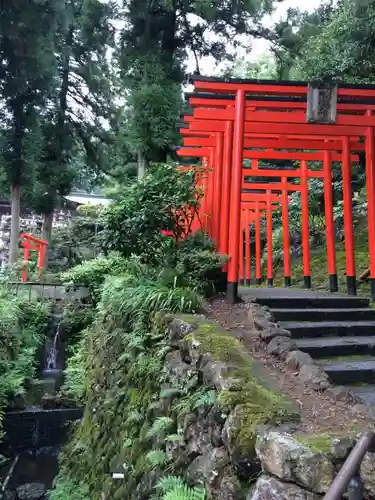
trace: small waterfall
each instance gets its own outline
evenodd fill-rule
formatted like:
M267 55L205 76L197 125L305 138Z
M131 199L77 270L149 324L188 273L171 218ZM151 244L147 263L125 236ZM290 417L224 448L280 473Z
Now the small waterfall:
M55 370L57 369L57 365L58 347L57 349L60 333L60 328L61 322L59 322L56 327L56 329L51 348L47 358L46 363L45 370Z
M60 378L63 370L63 364L61 348L62 346L61 332L62 314L54 314L52 323L51 334L46 338L45 349L42 373L43 377L55 379Z

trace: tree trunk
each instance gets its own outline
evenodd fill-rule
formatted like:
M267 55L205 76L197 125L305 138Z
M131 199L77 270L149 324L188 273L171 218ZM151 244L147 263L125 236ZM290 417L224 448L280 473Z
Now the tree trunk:
M17 260L19 255L19 245L20 223L20 185L18 184L16 185L12 185L11 216L11 233L10 237L9 260L10 264L14 264Z
M53 214L54 216L54 214L52 210L51 212L44 215L43 227L42 234L42 238L50 244L52 236ZM48 246L47 246L45 259L43 268L46 272L47 271L48 265Z
M137 161L138 167L138 180L142 179L144 176L146 172L147 166L147 161L142 151L139 150L138 153L138 157Z

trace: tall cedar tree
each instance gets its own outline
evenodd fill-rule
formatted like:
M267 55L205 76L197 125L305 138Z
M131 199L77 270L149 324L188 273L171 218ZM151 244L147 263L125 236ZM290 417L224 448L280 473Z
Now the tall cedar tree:
M128 90L127 115L128 140L137 154L141 173L148 161L165 162L168 154L172 152L171 146L177 143L178 137L175 126L181 107L181 84L185 79L185 63L189 51L196 60L196 72L205 71L200 66L200 57L211 55L219 61L229 56L228 50L236 41L236 35L246 34L258 37L271 36L270 32L259 24L263 15L272 11L272 0L240 0L229 2L225 0L208 1L202 0L124 0L125 26L122 32L119 58L124 88Z
M69 193L74 183L82 172L83 163L95 169L106 169L106 161L101 151L111 139L111 134L103 125L111 121L113 100L112 78L107 51L114 43L114 33L113 20L116 14L115 6L112 2L104 3L98 0L66 0L64 14L56 35L58 73L59 77L49 112L45 115L42 126L43 136L42 151L36 175L36 181L33 187L33 205L38 212L44 214L44 238L50 240L54 207L61 197Z
M1 0L0 17L0 86L1 104L4 120L2 159L6 167L11 186L12 202L12 211L10 261L15 262L18 255L18 247L20 204L20 188L23 181L28 174L28 169L36 152L31 146L34 141L32 136L36 129L40 110L47 105L47 96L51 89L56 75L56 67L54 53L55 44L54 35L59 20L61 1L54 0Z

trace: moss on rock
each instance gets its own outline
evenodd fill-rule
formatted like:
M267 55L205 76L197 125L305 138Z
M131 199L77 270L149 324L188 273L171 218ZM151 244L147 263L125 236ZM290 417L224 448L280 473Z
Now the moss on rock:
M315 452L331 454L332 445L332 440L336 438L329 434L323 433L325 434L321 434L309 436L293 436L297 442Z
M210 354L213 360L228 365L227 376L237 379L237 385L223 391L218 394L217 404L227 413L231 413L226 425L226 439L232 455L253 458L255 454L255 444L258 427L265 424L277 424L285 422L297 421L299 416L294 409L292 402L284 395L268 388L253 373L253 359L239 340L229 335L214 323L206 320L198 325L195 331L188 335L185 340L189 345L191 350L195 350L202 355Z

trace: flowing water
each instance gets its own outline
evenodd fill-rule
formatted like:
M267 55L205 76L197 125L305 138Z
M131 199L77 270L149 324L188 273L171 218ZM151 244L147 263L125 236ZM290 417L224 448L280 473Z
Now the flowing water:
M62 314L54 314L53 319L52 336L46 339L45 349L44 364L42 372L42 376L45 378L60 378L63 368L63 363L61 359L61 330Z
M6 413L4 421L4 427L6 431L6 438L2 445L4 450L0 449L9 459L7 464L0 468L0 500L9 498L17 499L16 492L23 488L22 498L35 500L35 492L49 490L58 471L58 454L60 447L67 437L67 423L81 418L83 412L79 409L67 408L45 409L40 404L41 399L37 400L23 410ZM56 393L63 381L64 360L64 341L62 329L62 314L55 313L52 317L52 323L50 331L45 341L44 354L40 364L41 379L45 392L52 394ZM45 495L40 497L41 500L48 499Z

